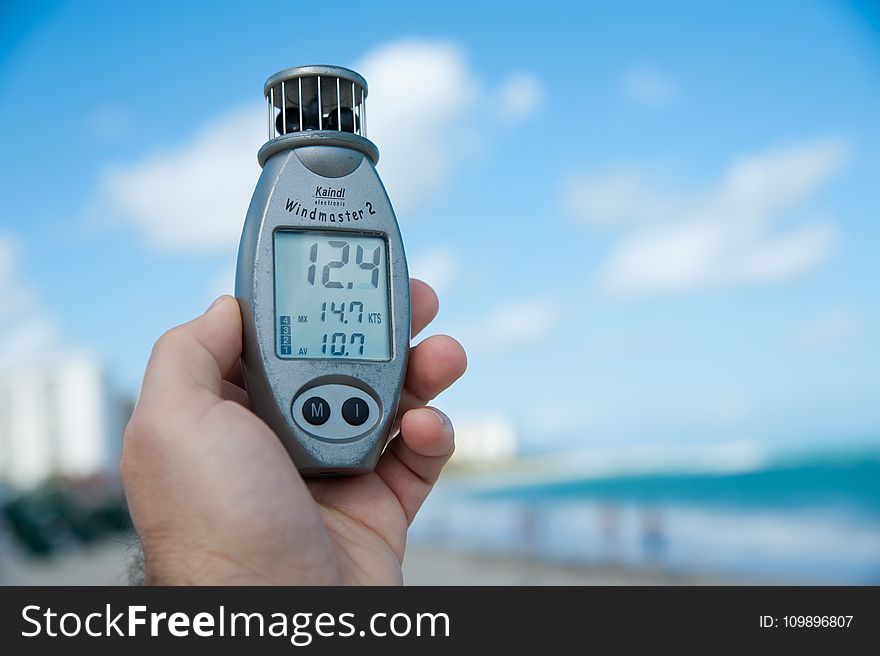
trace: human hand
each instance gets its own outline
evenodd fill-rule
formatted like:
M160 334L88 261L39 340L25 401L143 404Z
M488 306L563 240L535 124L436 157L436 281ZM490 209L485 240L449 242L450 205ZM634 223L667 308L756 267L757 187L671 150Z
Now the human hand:
M401 433L390 442L373 473L345 479L303 480L276 435L251 411L241 379L242 326L239 306L233 297L222 296L201 316L168 332L157 341L148 364L139 401L124 435L121 468L129 509L144 549L146 583L164 584L266 584L309 585L332 584L400 584L407 529L453 451L453 428L443 413L424 406L465 372L466 356L458 342L447 336L431 336L411 350L398 416ZM413 279L411 286L413 336L422 330L437 315L437 297L428 285Z

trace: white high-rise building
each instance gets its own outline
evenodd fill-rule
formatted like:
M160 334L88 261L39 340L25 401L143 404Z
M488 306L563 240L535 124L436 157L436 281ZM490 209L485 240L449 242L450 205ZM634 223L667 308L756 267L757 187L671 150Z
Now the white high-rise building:
M510 462L517 456L518 444L516 429L511 419L499 414L489 413L484 415L457 417L454 422L456 447L451 461L456 465L469 466L485 466L498 465Z
M131 409L131 401L111 389L105 369L98 359L86 354L76 353L0 364L0 482L15 488L28 488L38 485L53 476L80 477L115 471L120 454L122 434Z

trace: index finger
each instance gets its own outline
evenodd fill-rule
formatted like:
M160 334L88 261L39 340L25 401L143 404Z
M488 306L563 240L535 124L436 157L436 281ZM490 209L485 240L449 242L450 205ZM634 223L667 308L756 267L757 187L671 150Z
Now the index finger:
M412 314L412 326L411 331L413 338L426 327L435 317L438 311L439 305L438 297L430 285L420 280L414 278L410 280L410 290Z

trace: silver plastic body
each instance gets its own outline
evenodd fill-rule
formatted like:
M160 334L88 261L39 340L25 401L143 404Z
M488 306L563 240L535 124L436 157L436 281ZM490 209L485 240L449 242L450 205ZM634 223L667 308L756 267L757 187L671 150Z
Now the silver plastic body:
M331 146L316 133L303 133L299 139L287 140L287 148L266 154L263 170L247 212L240 244L236 275L236 295L241 307L243 323L243 373L252 408L278 436L303 476L353 475L372 471L389 437L393 425L406 370L411 324L409 280L402 240L392 206L370 156L356 140L334 140ZM280 359L276 354L274 276L274 231L284 229L357 231L386 237L388 248L389 304L391 343L390 361L361 361L345 359ZM374 401L379 417L366 423L362 433L327 436L326 429L313 429L295 415L313 387L342 385L362 391ZM344 187L344 206L316 206L315 187ZM328 220L331 213L338 215L340 209L359 216L341 223ZM290 209L294 206L307 208L307 217Z

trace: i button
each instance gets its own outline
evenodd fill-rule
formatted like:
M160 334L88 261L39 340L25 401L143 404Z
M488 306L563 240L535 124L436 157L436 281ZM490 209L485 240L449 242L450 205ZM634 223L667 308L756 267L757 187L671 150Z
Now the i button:
M330 416L330 407L327 401L320 397L315 396L310 398L305 401L302 407L302 412L303 416L308 423L316 426L326 423Z
M369 407L364 399L357 397L351 397L342 405L342 416L348 424L355 426L359 426L366 422L369 417L370 412Z

